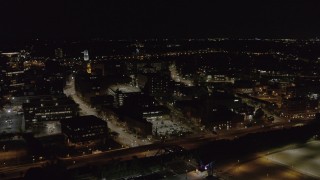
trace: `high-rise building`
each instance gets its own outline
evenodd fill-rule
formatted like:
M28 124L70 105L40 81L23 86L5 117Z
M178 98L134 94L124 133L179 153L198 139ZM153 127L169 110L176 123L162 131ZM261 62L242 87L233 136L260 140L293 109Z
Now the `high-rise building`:
M61 48L57 48L56 50L55 48L55 57L58 58L63 58L64 57L63 50Z
M6 65L6 62L4 58L4 56L3 58L0 54L0 94L3 95L4 95L6 90L6 86L5 82L6 78L5 79L6 75L6 71L5 69ZM0 95L0 101L2 97Z
M13 52L9 53L2 53L1 56L2 65L1 66L1 73L3 77L0 79L2 80L1 84L3 84L6 90L3 89L2 91L7 91L4 93L8 93L15 96L17 95L21 95L21 93L24 87L24 72L25 74L24 68L23 61L20 56L20 52Z
M84 54L84 61L89 61L89 54L88 50L84 50L82 53Z
M88 50L84 50L82 53L84 54L84 61L89 61L89 53ZM91 63L89 62L86 64L86 70L88 74L91 74L92 72Z
M153 74L148 74L146 75L148 79L145 85L145 89L148 94L152 96L159 97L167 97L173 94L174 83L172 80L169 75Z
M87 68L87 73L90 74L92 73L91 63L87 63L87 67L86 70Z

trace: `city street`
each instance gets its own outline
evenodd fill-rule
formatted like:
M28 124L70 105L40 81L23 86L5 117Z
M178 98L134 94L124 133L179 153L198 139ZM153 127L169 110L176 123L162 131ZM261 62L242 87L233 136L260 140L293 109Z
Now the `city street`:
M31 168L42 167L48 163L50 162L48 161L44 160L46 161L41 161L32 163L24 164L13 166L6 166L0 167L0 179L2 180L6 180L15 179L15 178L23 176L25 172Z
M272 116L274 118L273 122L276 123L280 123L287 122L287 120L274 114L269 112L269 111L264 108L263 109L264 113L269 117ZM246 98L242 96L239 97L244 101L242 102L244 102L251 106L255 107L255 109L258 109L261 105L262 104L253 101L252 99Z
M153 142L152 141L145 139L141 139L137 138L134 134L129 134L124 127L119 126L113 122L108 120L105 118L100 116L97 111L93 108L92 108L87 104L79 97L77 96L75 91L74 82L75 80L71 77L70 77L64 90L64 93L68 96L72 97L75 102L78 103L81 111L80 112L81 115L93 115L105 120L108 122L108 127L113 131L118 133L119 135L115 140L117 141L125 147L134 147L142 145L150 144Z
M171 73L171 78L176 82L180 82L186 85L187 86L194 86L193 81L185 78L186 77L180 77L179 73L178 73L175 65L173 64L169 66L169 69Z

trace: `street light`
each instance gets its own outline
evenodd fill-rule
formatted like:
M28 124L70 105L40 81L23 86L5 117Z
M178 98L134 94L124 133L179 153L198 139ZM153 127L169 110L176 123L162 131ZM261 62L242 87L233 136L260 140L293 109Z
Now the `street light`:
M185 172L186 170L186 179L188 179L188 177L187 172L188 172L186 168Z

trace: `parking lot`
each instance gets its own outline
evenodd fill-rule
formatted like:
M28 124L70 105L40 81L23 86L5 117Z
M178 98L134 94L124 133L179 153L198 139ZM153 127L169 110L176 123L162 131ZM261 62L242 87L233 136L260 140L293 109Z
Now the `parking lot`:
M23 115L19 114L16 112L9 110L2 110L4 111L0 111L0 133L17 133L22 131L24 127L23 126Z
M191 129L184 124L179 122L174 122L167 118L161 117L163 118L161 118L150 120L153 126L153 132L154 136L156 134L159 136L181 136L187 133L191 132Z

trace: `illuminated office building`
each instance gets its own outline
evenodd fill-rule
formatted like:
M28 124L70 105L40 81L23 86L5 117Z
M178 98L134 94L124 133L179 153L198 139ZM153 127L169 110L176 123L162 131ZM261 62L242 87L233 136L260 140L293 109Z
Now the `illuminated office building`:
M89 116L79 116L74 118L61 120L61 129L67 140L68 145L94 145L98 143L105 143L106 140L108 136L108 129L107 122L103 121L103 120L96 117L96 116L91 115Z
M36 98L29 100L29 102L23 104L22 109L23 107L24 115L26 123L38 122L45 121L58 121L62 119L69 119L74 117L78 115L79 109L78 104L77 104L71 99L63 95L59 96L49 96Z

